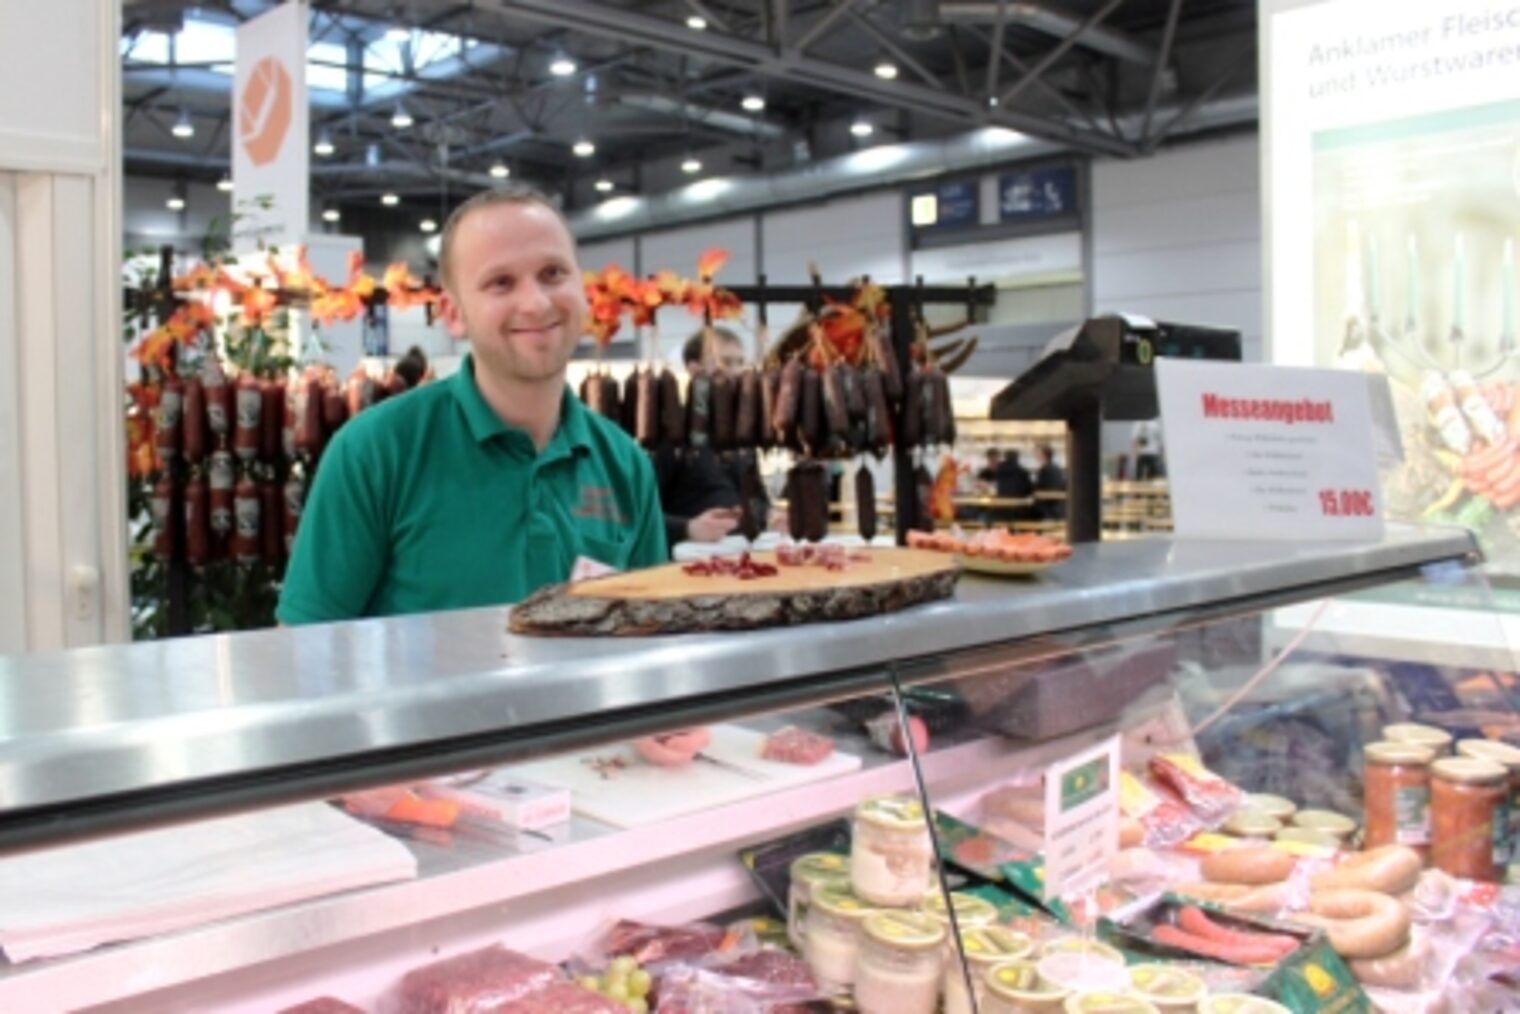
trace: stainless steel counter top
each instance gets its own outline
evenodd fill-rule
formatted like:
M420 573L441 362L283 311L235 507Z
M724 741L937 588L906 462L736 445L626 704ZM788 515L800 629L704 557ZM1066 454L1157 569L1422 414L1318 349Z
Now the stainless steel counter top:
M108 825L141 823L128 813L150 802L163 818L230 805L221 780L281 782L337 764L355 781L368 757L420 765L443 744L469 741L485 753L509 751L513 739L626 713L675 712L729 694L762 692L828 673L882 671L889 663L1147 615L1175 613L1225 601L1284 596L1317 597L1314 587L1366 575L1404 576L1423 564L1469 559L1477 550L1465 530L1394 527L1376 544L1304 544L1147 540L1079 547L1070 562L1030 582L963 578L955 599L899 614L859 621L744 633L604 640L523 638L506 633L506 609L486 609L0 658L0 848L17 818L46 816L60 829L85 803L104 808ZM48 831L34 827L24 838L46 841Z

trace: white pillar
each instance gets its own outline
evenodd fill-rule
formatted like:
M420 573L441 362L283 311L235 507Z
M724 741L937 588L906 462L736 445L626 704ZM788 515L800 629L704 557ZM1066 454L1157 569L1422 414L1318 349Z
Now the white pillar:
M129 635L120 280L120 142L119 3L94 0L54 0L48 3L0 3L0 654L45 650L123 639Z

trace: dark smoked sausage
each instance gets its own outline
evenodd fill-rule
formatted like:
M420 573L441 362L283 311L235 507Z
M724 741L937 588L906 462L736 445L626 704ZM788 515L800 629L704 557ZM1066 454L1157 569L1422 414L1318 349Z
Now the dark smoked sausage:
M659 378L659 409L662 422L662 436L667 443L674 447L680 447L686 445L686 416L681 403L679 382L667 366L661 372Z
M875 497L874 476L863 463L855 472L854 482L859 534L868 544L875 538L877 531L877 515Z

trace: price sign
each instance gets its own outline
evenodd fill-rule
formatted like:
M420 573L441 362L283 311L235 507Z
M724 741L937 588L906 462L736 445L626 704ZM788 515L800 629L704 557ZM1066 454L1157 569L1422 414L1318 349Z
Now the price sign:
M1200 362L1165 358L1157 360L1156 374L1170 478L1174 524L1177 537L1301 540L1371 540L1382 536L1381 499L1367 376L1358 372Z

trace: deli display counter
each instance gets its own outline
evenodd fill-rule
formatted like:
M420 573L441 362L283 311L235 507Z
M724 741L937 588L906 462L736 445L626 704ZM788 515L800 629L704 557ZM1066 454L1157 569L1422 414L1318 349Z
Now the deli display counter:
M500 608L0 658L0 1010L280 1011L326 997L319 1009L379 1011L924 1011L1098 1010L1104 994L1134 1010L1425 1010L1456 996L1471 1010L1513 1003L1520 906L1504 865L1520 861L1515 724L1426 729L1385 660L1350 658L1313 633L1318 614L1343 593L1414 582L1483 589L1466 532L1393 526L1373 545L1142 541L1080 546L1066 562L1021 580L963 574L951 599L887 616L746 632L622 638L541 638L513 635ZM1514 714L1513 671L1493 671L1485 714ZM1285 642L1280 614L1293 605L1309 611Z

